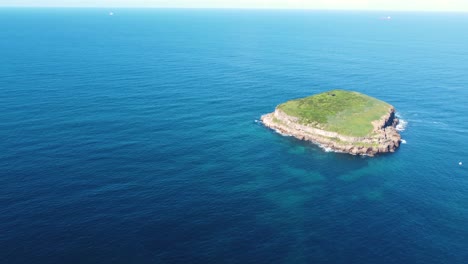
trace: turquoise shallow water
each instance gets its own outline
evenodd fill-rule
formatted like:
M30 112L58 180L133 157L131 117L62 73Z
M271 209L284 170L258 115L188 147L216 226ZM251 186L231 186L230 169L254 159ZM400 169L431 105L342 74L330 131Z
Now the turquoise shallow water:
M393 13L390 21L379 19L389 14L362 12L264 11L240 10L114 10L115 16L108 16L108 10L90 9L0 9L0 179L0 258L5 263L445 263L466 263L468 256L468 174L467 107L468 89L468 18L467 14ZM396 153L372 158L325 152L316 146L274 133L255 121L283 101L335 88L349 89L365 93L393 104L407 125L401 136L407 141Z

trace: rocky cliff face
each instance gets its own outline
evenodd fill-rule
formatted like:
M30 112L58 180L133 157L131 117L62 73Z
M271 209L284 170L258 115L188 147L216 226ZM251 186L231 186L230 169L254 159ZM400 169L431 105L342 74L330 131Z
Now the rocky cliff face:
M271 113L262 116L261 119L264 125L280 133L290 135L302 140L310 141L317 144L325 148L329 148L335 151L349 153L355 155L364 155L373 156L378 153L394 152L399 146L401 141L401 137L395 128L399 121L395 116L395 111L393 107L388 110L388 113L372 123L374 128L372 134L366 137L354 137L338 134L339 133L324 130L321 126L314 127L310 125L303 125L298 122L298 118L290 116L278 109Z

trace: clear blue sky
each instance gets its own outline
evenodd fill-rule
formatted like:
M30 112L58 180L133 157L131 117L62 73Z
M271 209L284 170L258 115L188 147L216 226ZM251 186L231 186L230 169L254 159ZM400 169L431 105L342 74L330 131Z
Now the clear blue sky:
M287 8L310 9L347 9L370 10L409 10L432 11L461 11L468 12L468 0L0 0L0 6L51 6L74 7L172 7L195 8Z

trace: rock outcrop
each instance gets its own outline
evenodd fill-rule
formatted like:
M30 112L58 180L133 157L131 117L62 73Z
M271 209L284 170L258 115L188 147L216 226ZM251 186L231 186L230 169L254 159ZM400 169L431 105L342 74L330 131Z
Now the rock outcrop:
M400 146L401 138L395 127L398 123L398 119L395 116L395 110L392 106L388 112L378 120L371 122L374 128L371 134L365 137L355 137L338 134L339 133L324 130L319 124L314 125L305 125L300 123L297 117L290 116L277 108L275 112L264 115L261 118L264 125L282 134L290 135L302 140L310 141L324 148L328 148L338 152L349 153L355 155L362 155L373 156L379 153L393 152Z

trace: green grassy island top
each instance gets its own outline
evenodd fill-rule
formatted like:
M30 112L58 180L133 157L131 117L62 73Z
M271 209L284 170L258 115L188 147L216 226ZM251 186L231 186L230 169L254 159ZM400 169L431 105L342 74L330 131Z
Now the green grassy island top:
M372 134L373 128L372 121L379 120L383 115L388 114L392 106L387 103L377 99L354 91L337 90L333 90L308 97L292 100L279 105L278 108L288 115L299 118L299 122L329 131L336 132L343 135L359 137L363 137Z

